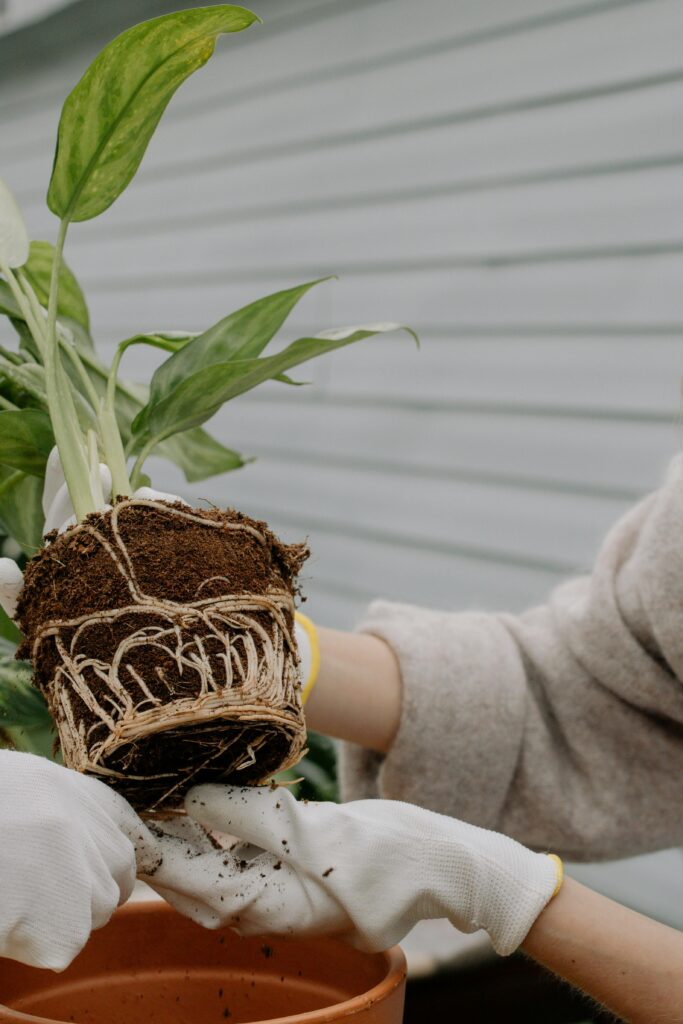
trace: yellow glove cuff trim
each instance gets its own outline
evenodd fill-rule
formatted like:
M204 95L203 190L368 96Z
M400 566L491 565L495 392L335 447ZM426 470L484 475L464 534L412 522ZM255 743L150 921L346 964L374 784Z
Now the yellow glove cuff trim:
M556 885L551 897L552 900L559 892L562 886L564 878L564 866L560 857L555 854L549 854L547 855L555 864L557 879Z
M314 624L308 617L297 611L294 616L297 622L305 631L309 639L311 658L311 663L308 678L303 682L301 698L304 705L305 705L316 682L318 677L320 665L320 651L317 630Z

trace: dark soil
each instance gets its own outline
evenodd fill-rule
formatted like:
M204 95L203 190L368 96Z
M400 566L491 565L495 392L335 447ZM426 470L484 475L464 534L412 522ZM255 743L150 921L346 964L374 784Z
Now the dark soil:
M25 638L17 657L34 659L35 680L46 696L61 733L66 724L56 701L55 672L64 664L54 635L45 636L34 651L34 641L48 623L56 622L61 643L80 659L97 661L100 673L86 666L81 673L98 705L117 718L111 691L102 676L102 666L110 666L121 643L144 628L157 629L174 627L185 645L204 656L214 678L227 687L224 642L195 615L165 606L160 613L150 609L150 598L185 606L233 595L261 595L284 590L294 598L297 575L309 552L305 545L285 545L263 524L232 510L200 510L172 504L163 509L123 503L118 509L118 531L143 600L132 595L126 576L130 576L112 527L112 512L93 514L85 521L98 535L75 529L47 538L49 542L28 564L17 616ZM178 806L187 787L202 781L233 781L242 784L264 780L287 760L303 724L298 697L281 708L286 723L259 720L255 713L247 724L212 716L211 721L169 726L119 748L107 759L105 767L127 777L112 784L140 810L168 810ZM151 694L165 704L199 696L198 674L190 668L180 672L174 652L145 642L127 650L118 678L136 705L153 706L135 679L141 678ZM91 749L112 731L77 694L72 699L73 714ZM274 618L266 608L250 612L253 622L271 632ZM84 616L126 608L124 613L82 625ZM238 771L234 766L249 760L248 747L260 742L255 763ZM197 772L196 767L211 758L230 739L226 751ZM171 509L188 512L208 524L176 516ZM179 781L171 800L158 804L159 798ZM283 611L288 630L292 629L292 606ZM256 649L262 653L263 643L252 629ZM133 776L165 776L134 780Z

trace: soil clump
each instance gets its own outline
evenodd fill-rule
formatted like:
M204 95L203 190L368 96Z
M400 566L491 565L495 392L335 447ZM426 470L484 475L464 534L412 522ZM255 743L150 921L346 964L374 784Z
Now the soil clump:
M177 503L123 498L111 510L94 514L61 535L54 534L27 566L17 617L25 638L16 656L32 660L36 679L57 724L65 763L110 783L140 811L160 814L179 808L189 786L206 781L257 783L299 759L305 740L293 622L297 575L309 553L305 544L284 545L266 525L235 510L197 509Z

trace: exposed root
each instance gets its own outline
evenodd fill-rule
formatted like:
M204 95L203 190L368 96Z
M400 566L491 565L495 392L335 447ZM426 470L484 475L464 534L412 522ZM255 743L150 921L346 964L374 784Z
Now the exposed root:
M120 515L132 505L160 509L167 516L199 522L203 528L246 531L264 545L267 539L248 523L213 521L159 502L126 498L113 507L110 520L113 543L91 522L80 523L69 534L88 534L105 549L125 581L131 598L127 605L70 619L44 623L33 636L32 657L36 662L43 644L54 643L60 659L45 694L57 723L65 764L80 771L129 784L151 783L155 798L146 809L162 808L184 791L195 777L216 761L223 776L256 766L259 752L274 729L287 737L286 753L278 767L288 767L299 761L305 740L296 649L288 624L293 619L293 595L286 589L270 589L265 593L229 594L229 580L219 575L203 581L193 601L180 603L144 593L119 528ZM190 763L178 765L176 771L146 773L143 741L163 732L182 737L183 750L197 749ZM112 629L140 616L140 627L127 633L107 660L94 656L87 642L92 630ZM145 678L133 661L151 649L154 657L141 660L155 664L156 679ZM223 580L227 594L216 597L201 598L204 586ZM211 724L231 723L219 740ZM246 745L239 740L245 732L250 737Z

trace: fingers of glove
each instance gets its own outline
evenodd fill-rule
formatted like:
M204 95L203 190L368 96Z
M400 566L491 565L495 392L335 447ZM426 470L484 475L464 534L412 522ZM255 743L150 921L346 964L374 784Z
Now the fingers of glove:
M129 843L130 857L118 864L111 863L110 859L102 855L90 857L89 868L91 875L91 926L94 931L107 924L116 908L126 902L132 893L135 882L135 860Z
M179 913L207 929L216 929L229 923L210 903L205 903L196 897L188 896L160 883L153 878L149 878L144 881L162 898Z
M57 446L55 444L50 453L46 465L42 498L42 507L44 516L46 519L51 506L59 490L63 485L65 481L59 453Z
M81 949L93 928L106 924L121 898L121 871L117 870L119 882L112 877L111 870L93 838L77 819L72 821L56 808L21 827L17 821L4 837L0 868L5 894L0 912L0 945L6 945L8 955L55 969L63 969Z
M0 558L0 605L9 618L13 619L16 612L17 601L23 585L23 575L16 562L10 558Z
M188 859L181 856L166 856L158 870L145 881L177 910L208 927L217 927L221 924L231 924L257 904L266 879L266 871L242 870L228 856L215 852Z
M135 883L137 852L139 846L144 853L153 846L153 837L136 813L123 797L98 780L63 768L64 775L59 780L64 791L70 791L75 809L74 813L91 840L104 867L104 873L118 888L116 903L124 903L131 894Z
M154 877L164 863L175 862L183 863L202 854L210 854L216 851L215 845L202 826L188 819L178 817L148 826L143 826L143 830L135 828L129 831L129 826L123 827L135 845L139 876Z
M90 934L90 907L85 905L77 909L72 904L68 909L67 915L54 910L51 906L49 918L42 920L35 917L19 924L12 931L5 943L0 942L0 956L5 956L30 966L59 972L65 970L85 946Z
M185 807L189 816L209 829L232 834L249 843L285 858L291 851L290 841L304 809L285 788L257 787L240 787L208 784L195 787L189 791L185 799ZM312 809L315 805L307 805L306 810Z
M190 508L189 503L179 496L169 493L155 490L149 487L144 486L139 488L134 492L133 497L148 500L164 501L170 503L180 503Z

